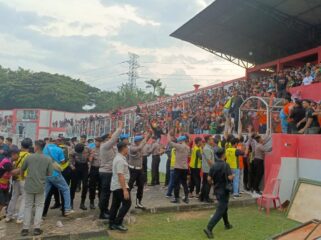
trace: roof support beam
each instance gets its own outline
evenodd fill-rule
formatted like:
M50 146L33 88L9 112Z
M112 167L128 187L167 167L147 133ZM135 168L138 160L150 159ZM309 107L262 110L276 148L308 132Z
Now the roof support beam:
M254 67L254 64L250 63L240 59L234 57L230 55L218 52L211 49L206 48L202 46L196 45L199 47L215 55L228 61L241 67L246 69Z

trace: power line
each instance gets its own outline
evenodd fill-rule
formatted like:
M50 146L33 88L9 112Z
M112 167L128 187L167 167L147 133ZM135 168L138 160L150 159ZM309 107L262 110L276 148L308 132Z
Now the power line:
M136 81L139 77L138 71L137 71L140 66L138 62L138 60L139 56L137 54L131 53L129 51L128 56L129 54L129 60L127 61L121 62L121 64L124 63L129 63L128 72L120 74L121 75L128 75L128 81L132 89L136 88Z
M196 65L193 63L178 63L172 62L174 63L168 62L142 62L142 64L152 64L167 65ZM211 62L207 63L208 64L213 64L213 66L217 65L222 66L231 66L231 63L209 63ZM199 64L201 64L200 62Z

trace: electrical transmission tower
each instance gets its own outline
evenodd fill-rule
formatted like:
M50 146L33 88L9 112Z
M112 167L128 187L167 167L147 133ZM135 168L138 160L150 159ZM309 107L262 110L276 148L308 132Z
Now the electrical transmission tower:
M131 89L135 89L136 87L136 81L139 77L138 71L137 71L140 66L138 62L139 55L133 53L129 53L129 60L127 61L129 65L129 69L127 73L128 77L128 81L131 87Z

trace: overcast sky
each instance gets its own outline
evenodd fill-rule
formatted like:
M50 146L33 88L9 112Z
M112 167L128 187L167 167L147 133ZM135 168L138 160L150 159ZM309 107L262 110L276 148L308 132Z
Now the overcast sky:
M121 83L127 81L127 75L120 75L127 72L129 64L120 62L128 61L128 51L139 55L139 61L141 66L139 70L140 77L137 81L137 85L143 88L145 87L144 80L161 78L166 85L169 93L179 93L193 89L192 85L198 83L204 86L244 76L244 70L205 51L192 45L168 36L212 2L211 0L52 0L0 0L0 14L1 18L0 31L0 65L14 69L20 67L36 71L44 71L63 74L80 79L96 87L106 90L116 90Z

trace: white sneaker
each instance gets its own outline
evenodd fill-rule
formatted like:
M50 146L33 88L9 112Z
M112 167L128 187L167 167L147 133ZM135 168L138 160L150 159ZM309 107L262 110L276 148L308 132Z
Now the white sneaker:
M65 210L64 216L68 216L74 213L76 211L72 210L67 210L66 212Z
M6 223L8 223L12 221L14 219L10 217L6 217L5 220Z
M136 208L140 208L143 209L145 207L139 202L136 203Z
M256 199L261 197L262 196L256 193L252 193L252 198L255 198Z
M22 224L23 223L23 219L17 219L16 222L18 224Z

